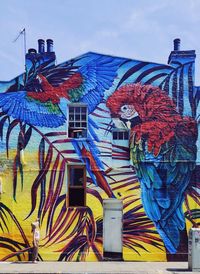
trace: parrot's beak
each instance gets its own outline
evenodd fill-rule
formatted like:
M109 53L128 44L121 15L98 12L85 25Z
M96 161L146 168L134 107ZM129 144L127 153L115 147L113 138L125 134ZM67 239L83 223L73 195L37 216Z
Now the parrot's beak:
M124 121L119 118L112 118L112 120L116 128L127 129L127 125L125 121Z
M142 123L142 121L140 117L138 116L133 117L130 121L129 119L129 123L131 124L131 127L133 127Z

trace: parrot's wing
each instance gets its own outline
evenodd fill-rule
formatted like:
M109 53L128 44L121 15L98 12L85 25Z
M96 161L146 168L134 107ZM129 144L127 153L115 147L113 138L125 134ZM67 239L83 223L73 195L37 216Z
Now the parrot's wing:
M74 89L69 92L70 100L73 102L82 102L87 104L89 113L93 111L102 100L105 91L109 89L112 85L117 75L117 71L120 64L125 60L120 58L115 58L108 56L99 56L98 54L96 58L82 65L78 71L81 75L83 79L82 85L78 88Z
M20 91L16 92L9 92L0 94L0 108L2 108L2 111L14 118L24 122L30 125L45 127L58 127L64 124L66 118L62 112L57 104L53 104L50 102L46 102L44 103L29 97L27 95L26 91Z
M162 238L166 247L171 253L175 253L180 243L180 231L185 228L185 218L182 209L182 205L184 198L184 193L190 181L191 174L195 166L196 152L195 138L190 138L189 143L187 138L182 137L182 139L176 137L175 142L165 143L162 147L158 156L154 156L153 153L149 153L146 149L142 150L141 145L137 144L131 148L133 162L137 162L136 168L137 170L138 178L141 184L141 195L143 206L148 217L154 222L158 232Z
M36 80L35 80L37 75L40 74L42 74L48 81L52 86L56 87L61 85L73 75L75 74L80 66L79 65L75 65L74 63L79 61L79 58L75 58L77 59L72 59L66 62L60 64L54 67L50 68L42 68L42 65L41 65L39 70L35 72L35 79L34 77L32 81L31 78L27 84L26 84L25 88L32 91L36 89L38 85L38 81Z
M81 102L87 104L89 113L91 113L102 100L105 91L109 89L112 85L117 75L117 71L120 65L124 62L125 58L118 58L97 54L89 53L87 54L59 65L53 68L47 69L41 71L42 75L46 78L51 85L55 87L61 86L76 73L79 73L82 79L82 83L76 88L72 88L69 92L69 97L71 102ZM38 85L37 80L35 80L30 83L26 89L33 91Z

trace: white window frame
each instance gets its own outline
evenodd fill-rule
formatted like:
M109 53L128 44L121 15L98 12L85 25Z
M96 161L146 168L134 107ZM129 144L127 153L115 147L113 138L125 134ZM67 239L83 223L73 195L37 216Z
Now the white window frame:
M72 103L68 104L68 125L67 132L68 138L73 138L78 139L82 138L86 139L87 138L88 124L88 109L87 104L77 103ZM86 114L85 112L86 119L84 120L81 119L82 118L81 115L82 113L83 115L85 114L81 112L81 110L80 110L80 120L76 120L76 115L79 115L77 111L77 114L75 110L72 112L74 113L70 112L70 108L74 108L75 109L79 107L80 108L86 108ZM81 131L82 132L84 131L86 132L84 136L80 136L78 136L80 134L81 135ZM74 136L69 136L72 134L69 134L70 129L71 129L73 134L72 135L74 134ZM76 123L80 123L80 126L76 126ZM81 125L83 124L81 123L85 123L86 125L85 127ZM71 126L70 123L74 123L74 126ZM72 119L72 114L73 116L74 119ZM77 133L77 136L76 135Z

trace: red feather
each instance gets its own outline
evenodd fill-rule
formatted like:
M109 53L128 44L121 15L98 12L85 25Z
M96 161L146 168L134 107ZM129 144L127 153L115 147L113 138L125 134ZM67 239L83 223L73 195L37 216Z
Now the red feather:
M69 97L68 92L73 89L80 87L83 81L83 79L80 73L75 73L75 74L65 81L63 83L57 87L52 86L44 76L40 74L39 77L40 77L42 81L41 84L43 91L44 92L27 92L27 95L32 98L40 101L41 102L45 102L50 101L54 104L56 104L60 102L60 98L65 98L69 99Z

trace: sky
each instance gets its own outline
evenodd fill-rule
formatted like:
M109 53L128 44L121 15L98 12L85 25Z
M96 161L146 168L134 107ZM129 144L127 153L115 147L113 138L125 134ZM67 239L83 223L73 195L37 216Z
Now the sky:
M200 0L107 0L9 0L0 0L0 8L1 12L0 19L0 81L10 80L24 71L24 49L22 36L14 43L13 41L17 36L20 30L26 28L26 40L27 48L37 48L37 40L41 38L45 40L49 38L54 39L54 48L57 58L57 63L60 63L89 51L92 51L101 53L160 63L166 63L171 50L173 50L173 41L176 37L181 39L181 50L188 50L195 49L197 54L196 63L195 84L200 86Z

